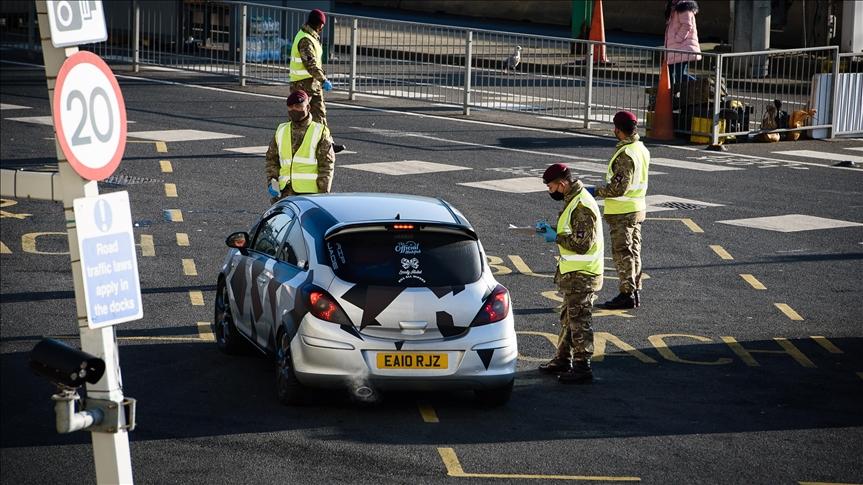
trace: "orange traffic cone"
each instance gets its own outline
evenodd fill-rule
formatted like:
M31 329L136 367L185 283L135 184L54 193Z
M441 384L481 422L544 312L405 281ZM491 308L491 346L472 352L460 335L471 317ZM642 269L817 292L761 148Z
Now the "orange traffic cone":
M652 118L651 131L651 138L658 140L670 140L674 139L672 106L670 76L667 63L664 56L660 72L659 82L657 89L655 103L655 111Z
M594 50L594 63L607 63L608 61L606 53L603 12L602 7L602 0L594 0L594 6L592 14L591 26L589 33L589 40L594 41L601 42L601 44L594 44L593 48Z

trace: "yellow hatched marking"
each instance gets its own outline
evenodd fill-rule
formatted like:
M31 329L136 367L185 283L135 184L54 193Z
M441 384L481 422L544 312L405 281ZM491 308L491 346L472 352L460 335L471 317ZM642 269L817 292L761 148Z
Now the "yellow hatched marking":
M773 303L777 308L791 320L801 321L805 319L800 315L788 305L784 303Z
M843 354L844 352L836 346L829 340L823 336L811 336L810 338L812 339L819 345L825 349L830 353L835 354Z
M190 290L189 293L190 303L195 306L203 306L204 304L203 295L201 291L195 290Z
M641 477L621 476L593 476L571 475L556 475L522 474L482 473L468 473L464 471L459 461L457 456L452 448L436 448L446 468L448 476L455 477L478 478L521 479L549 479L554 480L587 481L622 482L639 482Z
M177 197L177 189L175 184L173 183L165 183L164 186L165 193L166 197Z
M172 173L173 171L172 165L170 161L168 160L160 160L160 164L161 172L166 173Z
M210 326L210 322L197 322L197 325L200 339L206 341L211 342L215 342L215 337Z
M8 247L6 244L1 241L0 242L0 254L12 254L12 252Z
M167 146L167 144L163 141L156 141L155 144L156 151L160 153L165 153L168 151Z
M142 256L150 257L155 256L155 253L153 237L152 235L141 235L141 244L141 252Z
M419 410L424 422L429 423L439 423L439 419L433 407L429 403L425 402L419 402L418 405Z
M189 239L188 234L184 233L176 233L176 241L178 246L189 246Z
M533 272L520 256L514 255L508 255L508 257L511 261L516 270L523 274L531 276L547 278L553 278L553 275L538 274Z
M756 290L766 290L766 287L756 278L750 274L740 274L740 276Z
M182 263L184 275L189 276L197 276L198 274L195 263L193 259L182 259Z
M721 259L726 260L732 260L733 258L722 246L718 245L711 245L709 246Z

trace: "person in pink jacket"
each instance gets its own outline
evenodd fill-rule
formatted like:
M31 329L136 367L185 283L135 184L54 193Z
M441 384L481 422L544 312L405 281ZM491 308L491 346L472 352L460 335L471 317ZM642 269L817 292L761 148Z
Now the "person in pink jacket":
M698 3L693 0L668 0L665 13L666 22L665 39L665 47L671 50L688 51L696 54L687 54L680 52L667 52L667 61L673 85L677 86L682 82L692 78L688 74L688 62L702 59L698 36L695 16L698 12ZM679 91L675 87L674 92Z

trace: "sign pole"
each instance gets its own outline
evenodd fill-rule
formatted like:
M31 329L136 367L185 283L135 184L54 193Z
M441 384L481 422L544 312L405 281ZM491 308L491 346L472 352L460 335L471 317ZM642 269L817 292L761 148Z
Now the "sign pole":
M102 378L95 384L87 384L87 398L113 401L118 407L122 407L123 396L119 357L113 326L90 329L88 323L73 202L75 198L99 195L97 182L84 180L70 165L55 139L63 205L66 223L76 305L77 324L79 329L82 350L104 360L106 364L106 370ZM113 433L91 432L97 483L127 484L133 482L128 435L127 429L120 429ZM46 75L49 101L53 110L54 89L58 73L67 56L78 52L78 47L57 48L52 45L49 27L48 10L46 0L35 0ZM61 121L54 119L55 125Z

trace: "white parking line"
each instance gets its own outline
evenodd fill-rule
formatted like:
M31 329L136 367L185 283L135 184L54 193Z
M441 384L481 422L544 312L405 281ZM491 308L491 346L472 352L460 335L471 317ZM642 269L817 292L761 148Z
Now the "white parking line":
M650 163L652 165L666 166L690 170L710 172L721 171L725 171L744 170L741 168L737 167L707 164L663 158L651 158Z
M790 156L810 158L825 160L840 161L852 161L858 163L863 163L863 156L847 155L849 154L827 152L810 150L792 150L786 151L771 152L776 154Z
M28 109L32 109L31 107L19 105L4 103L0 103L0 110L15 110Z
M472 169L467 167L416 160L403 160L405 161L382 162L348 165L342 165L341 167L364 171L389 175L412 175L430 173L455 171Z
M237 135L190 129L178 129L174 130L159 130L153 131L131 132L127 135L130 137L167 142L190 141L209 140L231 138L239 138L243 135Z

